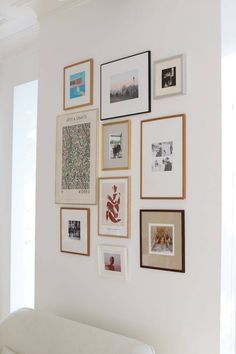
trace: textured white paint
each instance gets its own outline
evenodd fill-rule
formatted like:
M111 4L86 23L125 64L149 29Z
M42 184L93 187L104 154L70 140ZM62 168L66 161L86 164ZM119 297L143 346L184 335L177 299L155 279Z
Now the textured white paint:
M158 354L219 354L220 274L220 227L221 139L220 114L220 2L213 0L148 0L102 0L89 2L78 8L45 19L41 24L37 177L36 261L36 307L47 309L78 320L143 340L154 345ZM97 206L91 206L91 257L85 257L59 253L59 205L54 205L56 114L62 113L63 99L63 67L91 57L95 60L95 76L94 107L99 107L99 64L150 49L152 53L152 61L183 53L187 56L187 95L152 101L152 113L132 117L132 171L99 173L103 176L113 176L132 175L132 201L131 240L116 240L97 236ZM154 200L139 200L139 171L140 161L139 140L141 119L173 114L187 113L187 199L182 201ZM178 208L186 210L186 274L173 273L139 268L139 208ZM128 246L129 278L126 282L99 278L97 267L97 244L124 245Z

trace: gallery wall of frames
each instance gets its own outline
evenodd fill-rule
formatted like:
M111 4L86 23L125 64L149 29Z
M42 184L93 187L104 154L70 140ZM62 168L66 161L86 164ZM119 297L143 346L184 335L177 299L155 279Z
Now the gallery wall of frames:
M186 59L183 53L167 58L152 58L151 51L145 51L122 58L107 58L107 62L100 64L100 107L90 109L89 106L93 104L94 70L94 58L68 64L64 69L63 108L66 112L57 116L56 133L56 170L55 203L64 205L60 207L60 251L80 256L91 256L90 245L92 238L99 237L97 256L99 276L126 280L129 276L128 267L128 248L119 240L133 238L131 230L132 202L130 197L132 181L127 171L139 168L132 163L131 151L134 147L131 141L133 115L142 114L139 131L141 144L137 147L140 157L140 188L136 192L141 200L157 200L156 209L139 209L140 235L140 252L137 256L141 267L176 272L185 272L185 211L176 207L176 200L173 209L158 209L158 199L179 200L186 198L186 167L185 162L186 116L182 111L170 116L150 117L152 110L152 101L165 99L171 102L172 96L186 94ZM97 236L90 233L91 218L89 205L98 205L98 215ZM110 237L113 241L109 247ZM101 171L104 177L99 177ZM101 154L98 150L101 145ZM144 117L149 112L148 118Z

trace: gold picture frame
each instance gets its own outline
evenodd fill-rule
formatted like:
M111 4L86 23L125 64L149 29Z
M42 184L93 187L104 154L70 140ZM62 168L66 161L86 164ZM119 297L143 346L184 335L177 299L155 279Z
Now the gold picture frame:
M126 121L121 121L103 124L102 127L102 171L113 170L126 170L130 169L131 161L131 120L124 120Z
M106 177L104 178L99 178L99 193L98 216L98 236L106 236L120 238L130 238L130 183L131 177Z
M82 61L64 67L63 84L64 89L63 90L63 109L68 110L80 107L84 107L93 104L93 59L90 59Z
M61 207L60 210L60 251L64 253L77 254L79 255L90 256L90 208L71 208Z

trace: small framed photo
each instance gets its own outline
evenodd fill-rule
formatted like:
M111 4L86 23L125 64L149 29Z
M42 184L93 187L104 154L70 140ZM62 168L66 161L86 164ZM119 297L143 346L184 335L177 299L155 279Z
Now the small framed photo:
M100 69L101 79L101 102L100 106L101 110L101 120L103 120L137 114L148 112L151 110L150 85L150 51L141 53L102 64Z
M99 202L98 225L98 235L103 236L129 238L130 226L130 177L115 177L113 178L99 178Z
M85 106L93 104L93 59L89 59L84 61L83 61L64 67L64 110L68 110L71 109Z
M140 210L140 266L144 268L149 268L156 269L179 272L185 272L185 239L184 210Z
M99 275L103 277L109 277L121 279L127 279L127 247L113 246L99 245L98 248L98 261Z
M155 99L168 96L181 94L185 94L185 70L184 55L179 55L167 59L156 61L154 63L154 97Z
M130 168L131 146L131 123L128 119L127 121L123 121L112 123L103 124L102 127L102 170L117 170L128 169Z
M79 209L71 208L60 208L60 232L61 236L60 241L60 248L61 252L77 254L88 256L90 255L90 209L83 209L77 208Z
M141 182L140 189L141 199L185 199L185 115L183 114L177 115L157 118L141 121L141 173Z
M61 115L57 117L57 134L56 157L56 203L87 204L96 204L97 196L97 164L97 110L89 110Z

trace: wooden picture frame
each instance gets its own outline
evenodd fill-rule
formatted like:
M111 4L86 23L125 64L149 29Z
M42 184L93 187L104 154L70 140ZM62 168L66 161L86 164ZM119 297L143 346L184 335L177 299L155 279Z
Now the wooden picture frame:
M74 109L75 108L87 106L93 104L93 59L89 59L87 60L81 61L71 65L64 67L64 79L63 102L63 106L64 110Z
M141 199L184 199L186 195L186 184L185 179L186 171L185 144L186 118L184 113L176 115L150 119L141 121L141 127L140 176L140 193Z
M185 214L184 210L157 210L147 209L145 210L140 210L140 267L154 269L185 273Z
M129 119L125 121L121 121L103 124L102 127L102 171L111 170L125 170L130 169L131 159L131 123Z
M146 51L141 53L140 53L105 63L100 66L100 86L101 84L100 106L101 120L105 120L115 118L122 117L144 113L151 111L151 97L150 93L151 85L151 70L150 66L151 60L151 51Z
M68 208L62 207L64 208L60 208L60 251L66 253L77 254L86 256L90 256L90 208Z
M186 82L185 75L186 77L185 68L186 64L185 63L185 56L182 54L165 59L154 61L154 81L153 86L154 90L153 94L155 99L177 95L186 94Z
M120 238L128 238L130 234L130 177L107 177L105 178L99 178L99 194L98 217L98 235L102 236L106 236Z
M97 198L97 120L98 112L97 109L65 114L57 116L57 133L56 156L56 203L83 204L96 204Z
M126 280L128 275L127 258L127 247L120 246L98 245L98 270L101 277L118 279L122 280Z

